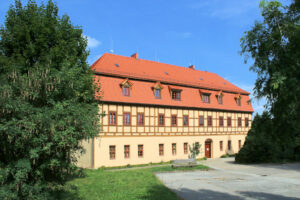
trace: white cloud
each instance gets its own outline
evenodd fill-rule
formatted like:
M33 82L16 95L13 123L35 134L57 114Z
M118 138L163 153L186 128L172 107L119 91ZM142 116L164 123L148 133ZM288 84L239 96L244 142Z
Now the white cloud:
M86 36L88 41L88 46L89 48L93 48L97 47L102 44L102 42L92 37L88 36Z

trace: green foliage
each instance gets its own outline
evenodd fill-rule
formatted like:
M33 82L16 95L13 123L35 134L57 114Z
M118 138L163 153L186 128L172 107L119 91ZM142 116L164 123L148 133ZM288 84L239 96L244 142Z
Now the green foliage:
M16 0L14 5L9 8L4 26L0 26L0 157L0 199L49 199L50 192L56 189L61 189L66 180L78 170L74 164L76 161L75 152L82 151L80 144L81 140L93 137L99 132L98 102L94 99L94 93L100 89L93 84L93 74L86 61L88 54L86 50L87 40L83 37L81 28L72 25L68 16L58 16L58 8L51 0L45 5L38 6L34 1L30 0L26 6L22 6L20 1Z
M254 63L250 69L257 73L257 79L255 85L255 95L258 97L267 97L267 104L266 106L272 126L272 130L268 135L266 130L262 130L264 125L260 120L266 119L266 115L257 119L257 126L252 128L257 130L251 130L250 133L258 137L262 134L270 140L263 139L264 145L271 149L271 144L278 145L280 155L274 156L294 160L300 158L300 125L299 121L300 117L300 41L300 10L299 1L295 1L289 6L284 6L277 1L262 1L260 5L262 15L264 20L261 22L256 22L253 28L245 33L245 35L241 40L242 53L246 58L250 56L254 59ZM270 157L266 157L266 160L272 160L276 150L273 154L269 154ZM245 142L254 145L254 142L249 141ZM254 140L252 136L246 140ZM258 157L265 156L262 154L258 155ZM260 134L259 131L265 131ZM258 147L257 145L252 147Z
M190 153L191 153L189 157L195 159L200 153L201 144L198 143L200 142L195 142L197 143L193 143L191 147L191 145L189 145L189 149Z

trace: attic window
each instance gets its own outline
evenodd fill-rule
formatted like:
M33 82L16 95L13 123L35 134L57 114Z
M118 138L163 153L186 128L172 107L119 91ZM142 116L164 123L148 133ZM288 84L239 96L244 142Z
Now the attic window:
M235 97L237 105L240 106L241 106L241 95L239 94Z
M161 89L158 89L154 88L154 95L156 99L161 99Z
M130 96L130 91L128 86L124 86L123 89L123 96Z
M205 103L210 103L210 94L206 93L202 93L201 98L202 96L202 102Z
M132 83L127 79L125 79L121 84L120 82L121 89L122 87L122 92L123 96L130 96L130 89L131 91Z
M218 102L220 105L223 104L223 95L222 91L219 91L217 95L216 95Z
M119 67L119 64L115 64L116 67Z

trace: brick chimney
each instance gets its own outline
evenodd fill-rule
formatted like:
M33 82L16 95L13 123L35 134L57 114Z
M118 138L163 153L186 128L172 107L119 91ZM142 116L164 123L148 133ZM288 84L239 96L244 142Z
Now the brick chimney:
M133 53L135 54L131 55L132 58L138 59L138 53Z
M190 69L194 69L195 71L195 65L190 65L189 67Z

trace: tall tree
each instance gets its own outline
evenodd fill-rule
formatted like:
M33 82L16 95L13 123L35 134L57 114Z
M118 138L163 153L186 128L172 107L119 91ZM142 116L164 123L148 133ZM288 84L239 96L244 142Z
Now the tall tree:
M96 136L99 131L98 103L93 96L100 88L94 84L93 75L86 61L89 53L86 49L88 41L83 36L82 29L72 25L67 15L59 16L57 5L50 0L47 4L37 5L35 1L29 0L26 6L22 6L21 1L16 0L14 5L11 5L7 13L4 26L0 26L0 168L0 199L48 199L51 191L63 185L69 176L75 172L76 168L74 164L76 160L75 152L81 151L80 141Z
M283 6L279 1L261 1L260 6L263 18L263 22L256 22L252 29L246 32L244 37L241 40L242 53L247 57L253 57L254 63L250 69L257 73L257 79L255 85L255 93L257 97L267 97L267 110L272 121L273 125L273 131L268 133L271 137L273 144L279 146L281 154L277 156L280 159L300 159L300 125L299 121L300 117L300 30L300 1L294 1L288 6Z

